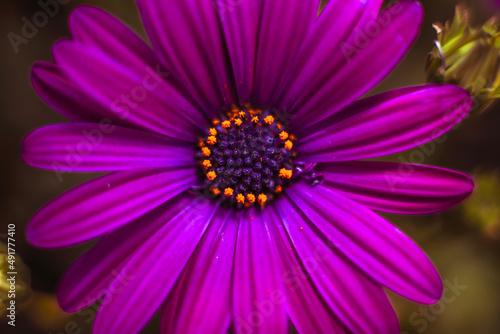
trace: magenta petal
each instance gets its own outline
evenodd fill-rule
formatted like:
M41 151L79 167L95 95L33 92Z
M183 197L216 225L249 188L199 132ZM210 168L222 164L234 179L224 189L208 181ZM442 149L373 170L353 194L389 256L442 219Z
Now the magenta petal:
M235 333L239 334L248 333L289 333L288 321L283 301L277 303L274 299L277 294L282 293L283 285L279 270L279 264L273 243L273 239L269 227L270 222L264 221L259 210L247 210L242 213L238 231L234 264L233 293L233 316Z
M438 212L449 208L459 203L471 193L474 187L474 183L470 177L461 173L436 167L418 165L402 163L361 161L349 162L322 163L317 165L315 171L324 176L324 185L347 197L372 209L395 213L410 214L418 214Z
M264 5L261 21L259 25L260 32L257 51L254 94L254 104L260 106L273 106L276 99L276 91L288 68L294 59L296 54L316 17L319 5L319 0L274 0L272 1L263 1Z
M47 205L34 216L27 227L27 236L30 243L39 247L52 248L68 246L89 240L119 227L153 209L197 183L196 168L185 168L181 170L153 169L142 169L119 172L104 176L84 184L64 194Z
M53 125L38 129L33 132L25 138L23 148L23 160L34 167L68 171L112 171L151 167L169 167L192 166L196 164L191 146L183 142L159 135L137 130L120 127L104 123L99 124L89 123L72 123Z
M438 273L428 258L416 244L389 222L361 205L337 193L322 186L311 187L303 182L299 182L287 189L287 194L324 235L359 268L376 281L404 297L417 302L428 304L435 303L441 296L443 287Z
M94 334L124 333L131 334L137 334L158 309L172 288L199 242L218 208L212 200L200 199L194 201L189 207L190 211L184 211L166 224L139 249L134 254L120 273L127 273L127 285L122 283L119 275L109 289L111 293L107 294L104 298L95 319L93 330Z
M224 107L228 107L237 102L233 91L234 83L228 63L227 54L221 32L217 10L217 6L214 1L198 0L186 0L182 1L172 0L138 0L139 9L147 32L154 46L167 69L191 92L198 96L197 103L202 106L208 115L215 115Z
M447 85L426 85L422 86L399 89L361 100L318 125L312 133L303 137L298 148L301 160L308 162L339 161L353 160L369 158L390 154L420 145L443 134L465 117L470 108L471 99L467 91L459 87Z
M127 262L130 256L145 242L169 221L182 211L187 215L190 211L189 204L194 200L193 196L185 193L174 198L157 208L103 237L92 249L81 256L69 269L65 274L60 284L57 295L60 306L67 312L74 312L91 304L106 294L111 293L110 287ZM128 283L129 276L121 273L122 284Z
M62 115L70 120L80 122L93 122L97 123L104 119L100 112L108 106L103 105L98 102L88 98L72 81L68 80L60 66L55 64L44 62L36 62L32 69L31 81L34 89L39 96L49 105Z
M227 333L231 320L231 293L233 265L238 223L234 210L227 210L219 209L202 240L191 257L184 271L166 301L162 313L162 333Z
M355 30L350 40L346 44L340 45L329 61L329 66L318 71L308 72L309 77L300 79L294 87L286 93L296 101L292 104L288 104L295 113L295 117L289 122L293 126L300 126L305 127L321 121L363 95L388 74L401 59L416 38L422 21L423 13L421 5L415 1L401 1L385 10L380 15L378 19L369 22ZM357 36L372 31L371 25L375 25L378 33L364 39Z
M312 280L333 311L349 330L355 333L399 333L399 327L397 318L387 297L381 286L375 283L362 274L356 266L349 261L345 257L335 246L337 240L330 239L332 243L326 244L317 233L315 222L311 222L300 213L300 209L293 206L287 198L282 198L277 206L285 227L298 256L304 261L303 268L310 275Z
M192 142L196 141L196 135L202 128L207 119L195 108L169 83L164 79L172 74L159 71L140 61L135 63L123 64L98 49L92 48L68 41L63 40L54 45L53 52L56 62L60 65L62 70L88 98L106 107L101 112L102 118L111 120L117 124L143 129Z
M285 85L280 90L281 95L284 95L284 104L280 107L284 108L289 107L297 97L297 95L288 93L295 88L299 91L307 90L315 78L333 65L332 60L332 56L340 52L339 46L343 45L353 33L356 27L364 25L367 21L377 17L382 0L372 0L368 1L358 0L343 0L341 1L329 1L319 16L315 21L298 52L284 80ZM291 31L296 31L292 27ZM302 1L305 3L310 1Z
M284 293L277 294L274 298L275 302L280 303L284 298L286 301L286 306L289 317L299 333L345 333L342 323L337 318L330 307L325 301L321 293L319 293L307 272L300 261L290 242L280 217L274 206L269 206L263 213L265 219L268 223L281 267L281 276L284 284ZM275 204L280 206L279 202Z
M262 9L264 2L260 0L247 0L238 2L223 0L216 0L215 4L218 6L221 24L231 63L235 80L239 103L250 103L255 73L255 60L257 52L257 41Z
M154 69L159 64L158 59L153 51L140 37L117 18L103 10L99 8L91 6L84 5L76 8L71 14L69 20L69 25L72 36L76 42L85 46L97 49L124 64L130 64L139 62L143 62Z

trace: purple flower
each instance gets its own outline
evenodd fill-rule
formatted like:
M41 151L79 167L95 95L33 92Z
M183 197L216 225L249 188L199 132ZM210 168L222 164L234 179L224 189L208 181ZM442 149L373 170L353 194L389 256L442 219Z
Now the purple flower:
M70 16L71 39L55 43L53 50L54 63L37 63L33 70L33 84L40 97L73 122L40 128L25 138L23 157L32 166L54 170L61 179L67 171L115 172L82 185L56 199L34 216L27 229L28 240L35 246L50 248L70 246L100 237L99 243L75 262L62 281L57 298L66 311L76 311L104 296L94 324L94 333L138 333L161 305L163 333L225 333L230 327L237 333L287 333L291 321L300 333L398 333L398 321L382 287L420 303L435 303L443 293L440 277L428 258L407 236L371 210L408 214L432 213L449 208L469 195L474 185L467 175L439 168L405 163L357 161L403 151L439 137L465 116L472 102L467 91L451 85L429 85L399 89L356 101L391 71L415 40L422 18L422 7L415 1L403 1L378 13L382 0L332 0L317 17L318 0L263 0L215 1L203 0L138 0L139 9L154 51L118 20L97 8L82 6Z

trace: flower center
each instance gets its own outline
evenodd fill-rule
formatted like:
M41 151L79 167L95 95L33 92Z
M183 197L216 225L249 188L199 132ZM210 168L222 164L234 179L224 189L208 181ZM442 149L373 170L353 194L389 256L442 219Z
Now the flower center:
M233 108L232 111L213 121L212 126L207 129L205 138L200 139L199 143L200 149L198 157L203 173L203 186L212 197L239 208L257 205L263 206L274 198L290 183L296 167L291 159L295 156L294 148L295 136L290 134L284 123L280 122L270 111L247 108Z

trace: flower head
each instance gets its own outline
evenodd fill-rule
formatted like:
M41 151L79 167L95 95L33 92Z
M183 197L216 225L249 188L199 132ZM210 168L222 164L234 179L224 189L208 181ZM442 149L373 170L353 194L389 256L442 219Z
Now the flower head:
M450 83L466 88L477 101L476 111L481 112L488 108L496 99L500 98L500 34L497 17L493 17L481 27L472 27L470 23L470 11L458 4L453 21L446 22L444 26L440 23L433 24L438 36L436 45L428 56L426 66L428 82L439 83Z
M163 332L182 333L225 333L230 329L237 333L255 331L281 333L289 331L290 320L300 333L370 332L399 333L397 320L383 287L423 304L438 301L443 288L438 274L428 258L411 240L373 210L411 214L437 212L460 202L472 191L473 183L467 175L435 167L359 160L390 154L419 145L444 133L465 116L472 102L467 91L451 85L429 85L399 89L357 101L395 66L416 38L422 17L422 7L415 1L402 1L380 12L381 0L331 0L318 17L316 1L292 0L245 0L229 6L224 1L198 0L137 0L153 50L118 20L95 7L78 7L69 21L73 39L59 42L53 47L54 63L37 63L33 70L33 85L42 98L73 122L36 129L24 142L23 158L33 166L55 170L60 179L69 171L113 172L74 189L54 200L33 217L26 232L30 243L42 247L65 247L101 237L100 241L68 270L57 293L62 308L74 312L104 297L94 322L94 333L138 333L161 305ZM341 49L351 50L348 58Z

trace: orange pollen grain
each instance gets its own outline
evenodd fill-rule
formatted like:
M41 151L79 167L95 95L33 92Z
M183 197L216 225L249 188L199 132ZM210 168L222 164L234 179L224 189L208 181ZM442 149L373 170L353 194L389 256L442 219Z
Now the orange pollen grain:
M245 113L244 111L240 111L239 114L240 117L243 118L244 118L246 114Z
M284 168L280 169L279 173L279 177L284 178L290 179L292 176L292 170L288 170Z
M245 201L245 199L244 195L240 193L240 195L239 193L236 197L237 202L243 204Z
M293 145L292 141L288 140L285 142L285 149L290 150L292 149Z
M212 125L216 125L220 124L220 120L216 119L214 119L212 123L214 124Z
M288 137L288 133L286 131L282 131L279 135L279 138L282 140L286 140Z
M254 195L251 193L247 195L247 198L250 203L254 203L256 199L255 196L256 195Z
M234 191L233 189L228 187L229 188L225 188L224 193L225 196L228 197L232 196Z
M254 123L258 123L259 122L259 118L256 116L254 116L251 121Z
M277 185L279 186L276 186L275 192L277 193L281 193L282 192L282 188L281 185Z
M212 166L212 165L210 161L208 160L204 160L202 164L205 168L213 167Z
M267 124L272 124L274 121L274 117L271 115L268 116L264 118L264 122Z
M267 199L267 196L264 194L260 194L258 197L258 201L261 206L262 206L266 203Z
M202 155L207 157L210 156L211 152L209 148L205 147L203 147L202 150Z
M227 129L228 128L231 126L231 122L226 120L227 121L222 122L222 127Z
M217 134L217 130L214 128L210 128L209 131L210 136L216 136Z
M213 171L211 171L206 174L206 175L209 180L212 181L217 177L217 174Z
M242 124L242 120L238 118L238 119L235 120L235 124L238 126L240 126Z
M213 144L217 143L217 140L215 136L209 136L207 139L207 144L211 145L215 145Z
M218 195L220 194L220 190L217 188L212 188L211 191L214 195Z

